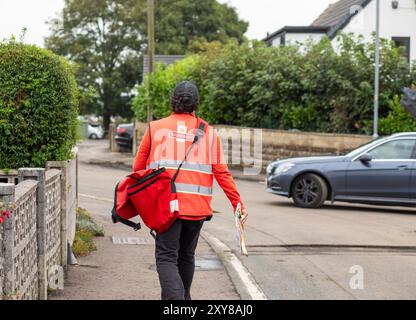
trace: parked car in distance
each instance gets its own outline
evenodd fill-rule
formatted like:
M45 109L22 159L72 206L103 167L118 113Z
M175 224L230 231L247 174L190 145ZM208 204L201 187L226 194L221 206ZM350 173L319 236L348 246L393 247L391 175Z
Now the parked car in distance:
M88 126L88 138L96 140L97 139L103 139L104 135L104 130L101 126L97 124L93 124L89 123Z
M320 208L326 200L335 201L340 201L378 205L411 206L416 206L416 133L402 133L373 141L355 150L344 156L334 156L295 158L275 161L267 167L267 191L274 194L292 198L296 206L304 208Z
M117 130L115 138L116 144L122 149L126 149L131 150L132 148L133 142L134 126L133 122L129 124L120 124L117 128Z

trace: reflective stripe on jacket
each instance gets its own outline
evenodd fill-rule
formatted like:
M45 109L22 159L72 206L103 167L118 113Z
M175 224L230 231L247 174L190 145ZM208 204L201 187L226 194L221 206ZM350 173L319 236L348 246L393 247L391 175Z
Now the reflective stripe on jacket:
M204 218L212 215L211 203L213 191L213 182L214 176L235 208L241 199L233 179L223 158L220 138L210 125L204 135L193 148L189 156L183 165L175 183L178 196L180 218L192 220ZM143 138L132 170L154 169L165 167L169 173L173 176L184 158L186 152L191 145L195 135L195 129L197 125L197 119L194 115L182 114L173 114L168 117L158 121L151 122Z

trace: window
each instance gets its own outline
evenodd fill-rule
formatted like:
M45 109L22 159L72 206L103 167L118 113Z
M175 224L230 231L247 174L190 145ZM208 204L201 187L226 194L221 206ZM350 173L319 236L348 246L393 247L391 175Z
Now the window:
M285 46L286 44L286 33L283 33L280 38L280 44L281 46Z
M397 47L404 47L405 49L405 56L408 62L410 62L410 42L411 38L409 37L393 37L392 39L394 43L395 43Z
M414 149L416 140L404 139L396 140L388 142L370 151L369 154L375 159L380 159L384 160L393 159L412 159Z

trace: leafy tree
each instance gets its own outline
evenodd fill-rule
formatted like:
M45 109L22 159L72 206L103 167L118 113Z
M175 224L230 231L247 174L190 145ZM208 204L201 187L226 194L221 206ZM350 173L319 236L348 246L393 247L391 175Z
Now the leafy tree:
M108 127L111 115L132 116L131 107L132 93L136 84L142 81L143 54L147 46L147 0L65 0L65 7L63 17L50 21L52 33L46 40L46 47L57 53L63 55L77 64L77 77L81 95L81 113L95 112L104 116L104 126ZM219 40L224 42L231 36L241 41L247 28L247 23L239 20L236 11L227 5L220 4L215 0L194 1L190 0L165 0L156 2L156 53L161 54L184 54L191 41Z
M107 129L112 115L131 116L129 105L132 90L141 77L141 68L140 53L145 43L140 32L143 28L143 22L140 18L145 8L137 6L137 0L66 0L62 18L50 22L52 30L52 35L46 39L46 47L67 58L77 63L77 77L79 86L83 94L81 99L83 112L94 111L104 116L104 124ZM91 90L95 91L95 95L91 96Z
M216 0L205 0L201 1L187 0L164 0L160 1L156 1L156 48L157 53L162 54L182 54L186 52L191 41L218 41L225 43L231 38L237 39L241 43L244 39L244 33L247 31L248 23L239 19L238 15L235 9L226 4L221 4Z

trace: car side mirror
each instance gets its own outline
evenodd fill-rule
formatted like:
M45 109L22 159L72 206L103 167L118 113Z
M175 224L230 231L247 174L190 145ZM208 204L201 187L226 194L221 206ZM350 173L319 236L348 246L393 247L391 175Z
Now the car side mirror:
M364 163L367 163L372 161L373 159L373 158L370 154L366 153L362 155L359 158L360 161Z

